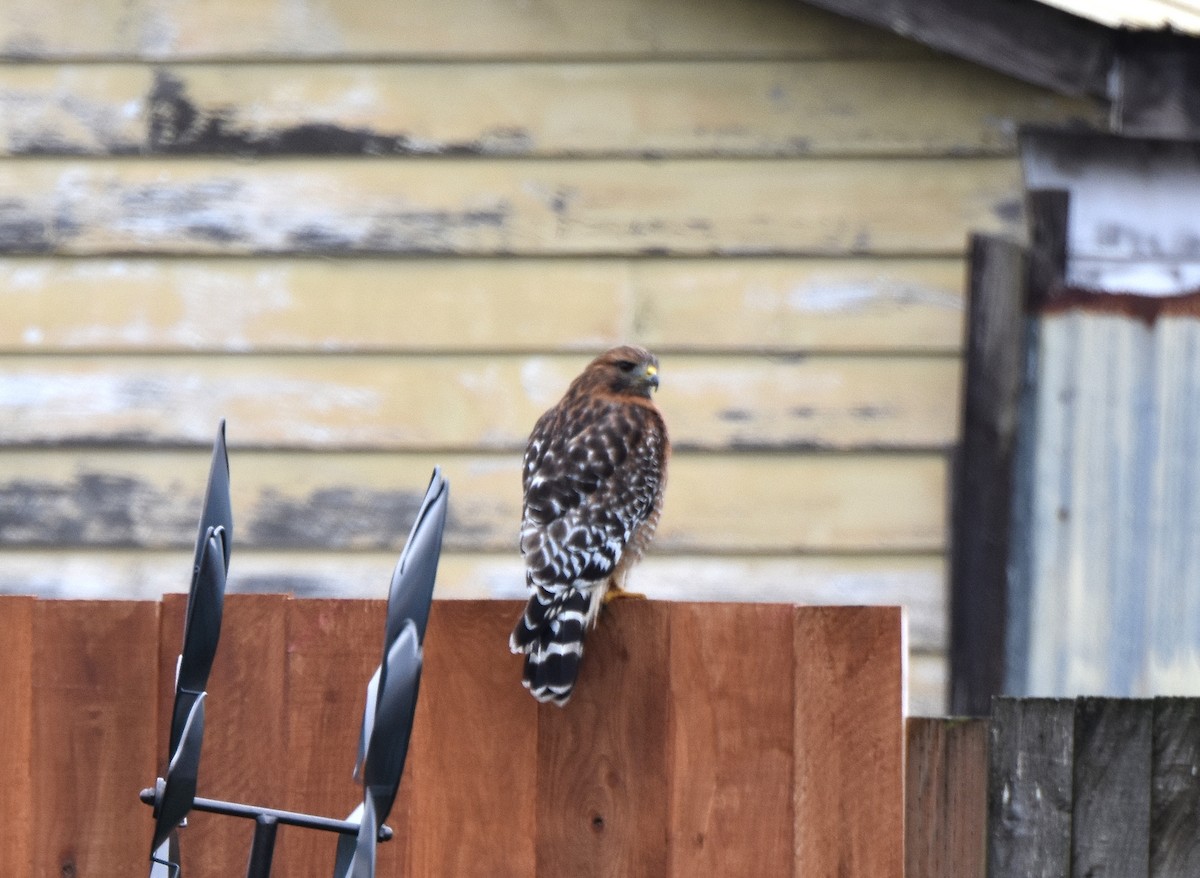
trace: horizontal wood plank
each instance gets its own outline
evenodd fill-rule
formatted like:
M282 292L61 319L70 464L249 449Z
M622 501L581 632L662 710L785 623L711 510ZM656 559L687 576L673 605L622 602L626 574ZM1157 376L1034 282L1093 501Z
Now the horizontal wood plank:
M632 338L660 351L859 352L958 352L962 342L964 267L959 259L515 259L284 260L252 258L165 259L13 257L0 260L0 301L7 319L0 321L0 352L365 352L543 351L593 350Z
M242 447L384 450L451 449L521 450L538 415L556 403L591 355L550 357L444 356L385 358L362 356L64 358L0 356L0 444L123 443L145 445L208 445L214 424L225 417ZM711 358L677 355L662 359L663 386L657 397L676 449L941 449L953 444L957 418L958 360L946 357Z
M167 163L112 160L27 159L0 163L0 187L7 195L0 217L0 253L87 255L120 253L245 255L254 253L527 255L736 254L863 254L949 256L962 254L968 232L1021 234L1020 174L1015 159L833 159L616 161L551 161L415 158L401 161L291 159L252 164L209 159L179 159Z
M680 601L722 601L821 604L904 605L908 612L910 645L917 651L940 651L946 647L944 563L937 555L805 556L675 556L651 554L633 573L632 585L652 599ZM157 600L162 594L186 591L189 583L191 556L188 549L173 550L103 550L7 549L0 557L0 594L35 594L47 598ZM229 574L228 592L290 593L302 598L383 598L398 556L392 552L298 551L284 552L243 548L239 540ZM521 599L526 596L521 558L515 551L500 553L443 552L435 591L439 599Z
M284 0L243 3L236 0L213 0L202 5L168 3L161 0L98 0L84 8L42 4L32 0L10 0L0 11L0 51L12 58L104 58L189 59L328 58L599 57L650 57L700 54L737 57L806 56L832 57L867 54L906 55L917 51L904 40L786 0L758 0L739 15L719 0L615 0L601 7L564 0L550 0L533 5L494 4L485 0L464 0L450 4L434 0L412 0L403 4L381 4L372 0L345 0L336 4L294 3Z
M937 455L743 455L678 455L673 459L663 517L654 550L669 552L940 552L944 543L945 459ZM408 533L434 465L441 465L454 490L445 542L450 549L513 551L520 514L519 455L331 454L270 454L235 449L231 452L232 502L238 516L238 546L302 549L398 549ZM0 539L10 546L179 547L191 544L208 465L208 453L175 451L28 451L0 454Z
M1013 153L1018 124L1101 118L1098 107L1058 97L974 66L941 57L904 61L839 61L574 63L552 64L501 63L321 65L279 64L175 66L118 65L0 66L0 155L96 154L405 155L467 154L537 156L652 155L658 156L949 155Z
M635 336L653 348L703 350L914 352L956 353L962 348L964 264L956 258L938 259L841 259L653 260L631 263Z

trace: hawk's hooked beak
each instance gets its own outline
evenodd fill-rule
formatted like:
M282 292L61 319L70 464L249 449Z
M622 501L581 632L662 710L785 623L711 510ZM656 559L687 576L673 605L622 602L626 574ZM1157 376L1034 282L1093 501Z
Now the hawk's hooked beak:
M656 366L650 363L645 370L645 383L649 386L657 390L659 386L659 380L657 374L658 370Z

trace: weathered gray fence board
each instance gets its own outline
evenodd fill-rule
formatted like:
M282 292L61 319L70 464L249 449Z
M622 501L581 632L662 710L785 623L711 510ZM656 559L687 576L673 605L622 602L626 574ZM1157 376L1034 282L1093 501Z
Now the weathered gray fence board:
M988 878L1063 878L1071 873L1072 761L1075 701L1071 700L997 698L993 704L989 759L989 831Z
M1076 701L1073 808L1072 813L1072 875L1089 878L1143 878L1148 874L1150 838L1150 782L1153 715L1153 702L1149 700L1086 698Z
M1200 725L1200 698L1159 698L1154 703L1153 758L1151 803L1150 875L1154 878L1193 878L1200 873Z

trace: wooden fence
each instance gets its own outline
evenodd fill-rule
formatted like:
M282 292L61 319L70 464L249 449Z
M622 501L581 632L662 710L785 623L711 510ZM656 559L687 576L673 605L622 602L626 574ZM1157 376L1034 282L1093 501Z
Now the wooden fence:
M410 757L391 824L398 838L379 847L379 876L552 876L866 878L1015 878L1021 876L1192 878L1200 871L1200 699L997 699L990 719L903 719L903 616L899 609L629 602L613 606L591 641L578 691L566 710L537 705L519 685L519 663L505 643L520 604L494 601L436 601L428 625L425 668ZM167 595L162 602L76 602L0 596L0 706L0 875L84 878L144 874L152 820L136 794L161 772L185 595ZM295 600L280 595L229 595L210 695L199 794L342 817L360 795L351 779L365 684L380 655L383 601ZM181 834L186 878L244 875L252 828L247 822L197 812ZM275 875L323 878L332 872L333 838L285 826L280 833Z
M903 621L897 608L831 608L772 605L620 602L590 640L579 690L566 710L537 705L519 685L519 660L507 651L507 634L520 609L514 602L435 601L414 736L399 800L389 820L398 838L379 847L379 876L571 876L900 876L903 871ZM0 682L0 874L92 878L144 874L153 819L136 795L161 772L185 596L168 594L161 602L76 602L0 597L0 638L5 655ZM351 779L365 684L379 658L385 609L381 601L296 600L274 595L229 595L212 677L199 794L345 817L360 796ZM246 822L197 812L181 834L186 878L244 875L252 826ZM332 872L333 838L284 826L279 835L275 875L323 877Z

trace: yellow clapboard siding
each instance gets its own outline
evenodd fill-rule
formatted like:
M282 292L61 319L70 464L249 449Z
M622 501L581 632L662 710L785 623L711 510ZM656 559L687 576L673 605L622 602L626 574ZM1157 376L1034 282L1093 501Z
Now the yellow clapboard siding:
M610 260L292 260L247 258L182 260L102 258L64 259L29 257L0 260L0 298L6 317L0 324L0 351L51 352L223 351L227 352L316 351L402 352L525 350L596 350L630 337L629 272L627 264Z
M949 676L949 662L945 653L919 653L914 650L910 655L907 664L906 686L908 701L906 708L906 715L940 717L947 713L947 688Z
M801 351L960 351L962 344L965 266L959 259L889 261L885 259L827 260L764 259L760 260L716 260L688 263L677 260L635 262L633 272L636 336L648 346L690 350L721 349Z
M831 605L904 605L908 610L911 647L915 650L945 650L946 620L942 582L945 566L939 556L883 556L767 556L648 557L637 569L630 584L651 599L685 601L744 601ZM156 599L164 593L186 591L190 582L191 551L182 547L174 551L128 551L75 552L44 550L7 551L0 556L0 593L35 593L45 597L80 599ZM290 593L301 597L384 598L398 556L381 552L287 552L241 549L235 542L228 591ZM521 558L515 553L443 553L439 566L435 599L520 599L526 595Z
M343 253L572 254L847 254L958 255L969 232L1021 233L1019 168L1013 159L575 161L402 159L278 160L253 164L204 159L145 162L29 159L0 162L0 187L8 200L1 244L10 251L83 255L130 252L240 254L263 252Z
M573 0L540 0L535 4L496 3L491 0L406 0L402 3L382 3L377 0L340 0L336 3L311 0L208 0L203 3L176 3L165 0L94 0L86 4L46 3L35 0L10 0L0 7L0 47L6 55L21 57L142 57L150 59L255 58L421 57L426 58L690 55L779 56L811 55L832 56L870 52L912 53L911 45L889 34L786 0L756 0L736 9L719 0L611 0L603 4L578 3Z
M655 552L858 553L940 553L944 547L946 462L941 455L785 455L744 453L719 455L675 455ZM408 532L433 467L441 464L452 485L446 541L449 550L515 550L520 508L520 455L333 453L265 453L238 449L235 425L230 459L236 545L247 547L398 550ZM0 540L10 546L186 546L192 543L208 465L207 453L157 450L133 451L12 450L0 454Z
M664 350L844 351L960 351L962 332L964 267L960 259L916 260L868 259L425 260L132 259L0 258L0 299L5 317L0 323L0 352L311 351L385 352L591 350L631 340Z
M0 443L120 442L180 444L210 442L212 427L223 417L229 419L232 436L242 445L322 449L520 449L538 415L555 403L591 356L298 356L244 357L0 357ZM657 397L677 448L928 448L952 445L956 427L959 360L946 357L709 357L678 355L662 358L662 388Z
M0 66L0 153L264 152L269 153L474 153L541 156L580 155L948 155L1012 153L1018 124L1104 120L1098 105L1064 98L963 62L938 57L898 61L655 62L534 64L509 63L306 65L122 65Z

